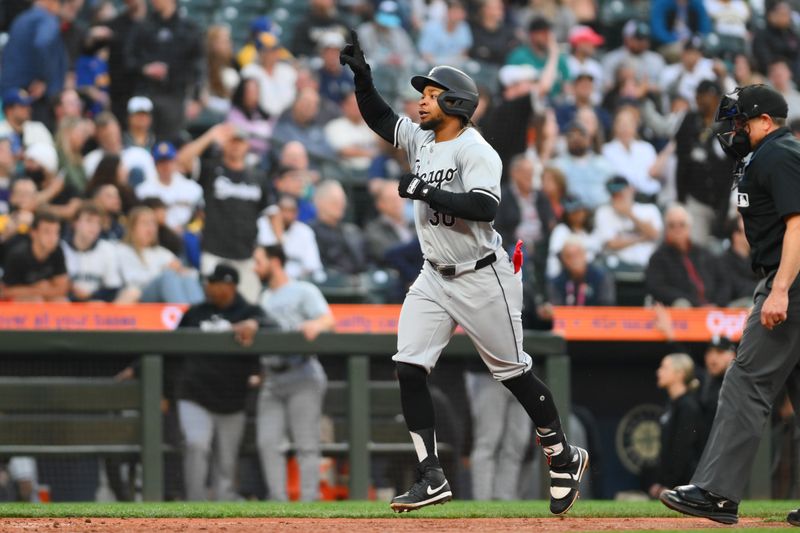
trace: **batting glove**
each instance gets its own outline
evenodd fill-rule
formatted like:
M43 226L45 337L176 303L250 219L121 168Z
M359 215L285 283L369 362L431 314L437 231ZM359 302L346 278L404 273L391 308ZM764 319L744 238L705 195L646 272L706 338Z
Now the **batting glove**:
M433 188L428 184L416 175L412 173L407 173L400 177L398 189L399 195L403 198L408 198L418 200L427 201L430 193Z
M351 29L350 31L351 37L351 43L346 44L344 48L340 51L339 60L341 65L348 65L357 79L363 77L371 79L371 70L369 65L366 61L365 57L360 45L356 31Z

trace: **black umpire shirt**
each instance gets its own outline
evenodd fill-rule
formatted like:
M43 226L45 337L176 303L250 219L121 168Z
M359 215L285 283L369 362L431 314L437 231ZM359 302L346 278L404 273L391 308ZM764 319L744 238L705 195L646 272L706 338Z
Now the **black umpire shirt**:
M192 356L186 357L178 379L178 398L195 402L211 412L219 414L229 414L244 410L248 387L248 377L259 372L259 356L233 356L221 354L217 356ZM267 320L263 310L258 306L249 304L238 293L233 303L227 309L219 309L207 302L194 305L189 308L179 324L178 328L198 328L203 331L213 332L230 331L233 324L249 319L254 319L262 325L267 325Z
M737 207L743 218L746 236L751 248L752 266L755 272L762 270L769 272L776 270L780 262L784 235L786 228L784 217L800 212L800 141L794 138L789 128L782 127L766 136L756 147L747 166L743 177L739 183L737 193Z

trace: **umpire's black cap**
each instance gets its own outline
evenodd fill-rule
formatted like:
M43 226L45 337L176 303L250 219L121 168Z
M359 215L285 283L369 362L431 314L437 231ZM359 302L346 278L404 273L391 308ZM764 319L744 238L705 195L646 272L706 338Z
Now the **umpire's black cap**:
M737 88L734 92L723 97L718 110L716 120L718 121L737 118L751 119L766 114L774 118L786 118L788 114L788 105L783 95L773 88L763 84L755 84Z

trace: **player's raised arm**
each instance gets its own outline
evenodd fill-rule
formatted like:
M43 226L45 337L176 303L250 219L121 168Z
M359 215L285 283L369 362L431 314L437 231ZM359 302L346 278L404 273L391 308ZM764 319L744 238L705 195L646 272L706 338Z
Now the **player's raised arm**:
M370 67L360 46L356 30L351 30L351 41L340 51L340 64L349 66L354 73L355 93L361 114L368 126L385 140L396 146L395 129L399 117L378 93L374 86Z

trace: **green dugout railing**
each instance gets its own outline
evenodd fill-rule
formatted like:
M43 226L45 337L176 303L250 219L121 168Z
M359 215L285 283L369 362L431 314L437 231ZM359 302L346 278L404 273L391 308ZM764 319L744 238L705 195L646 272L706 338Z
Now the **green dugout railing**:
M143 498L149 501L160 501L163 497L163 456L160 402L162 391L162 356L180 356L266 354L318 354L321 358L342 357L347 358L348 378L348 415L350 478L350 498L366 499L370 482L369 453L370 418L368 389L370 357L389 358L396 350L396 336L389 334L323 334L313 342L308 342L299 333L260 333L252 346L245 348L235 343L229 333L202 333L196 330L181 330L168 332L40 331L0 331L0 356L27 354L69 354L141 357L141 458L143 469ZM551 388L563 420L567 419L570 406L570 361L566 354L566 343L561 337L539 332L525 332L524 349L539 361L543 360L544 378ZM455 335L444 352L445 357L479 357L467 335Z

